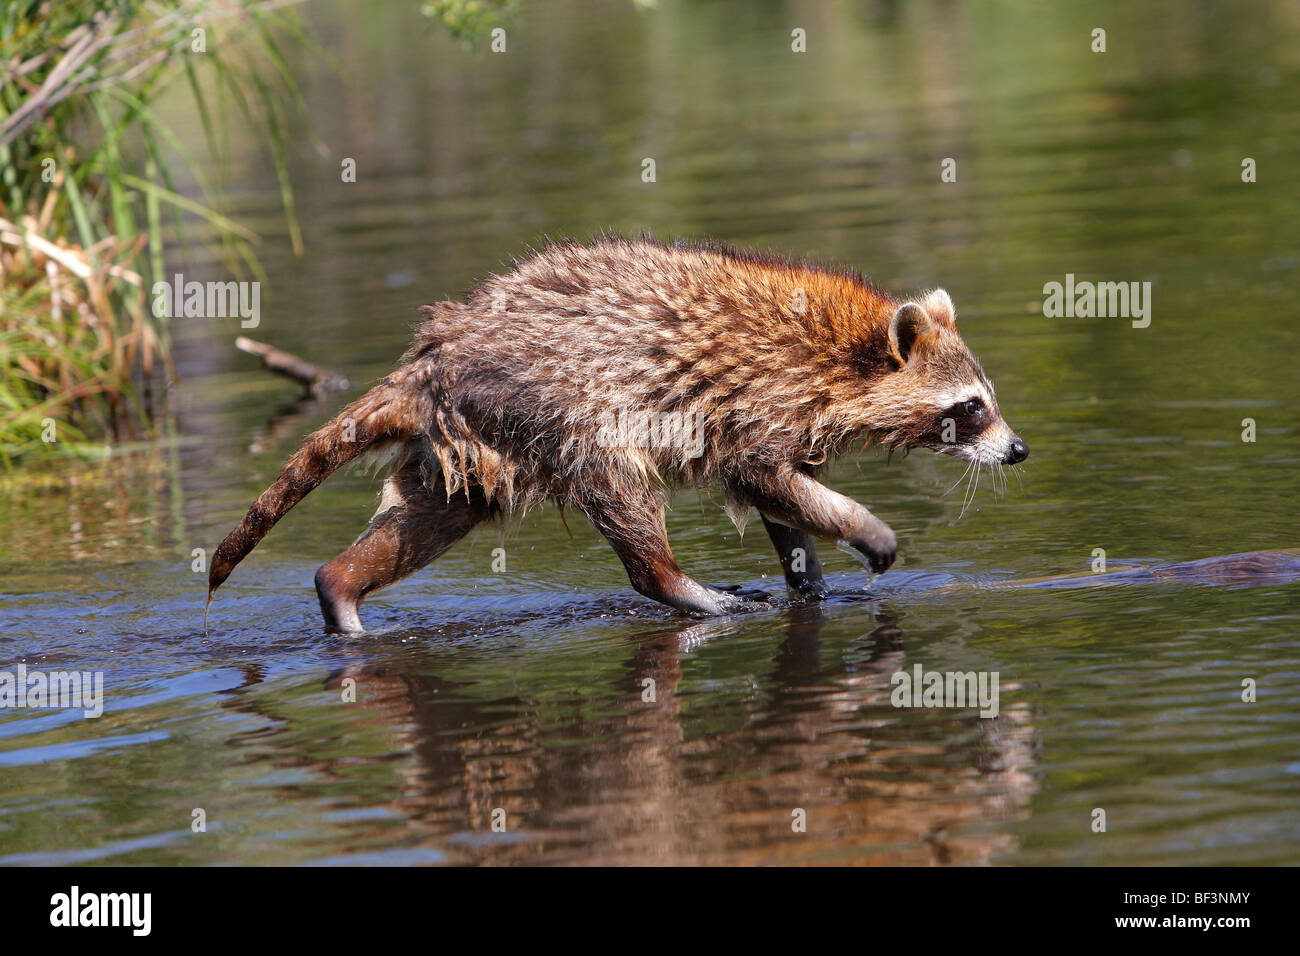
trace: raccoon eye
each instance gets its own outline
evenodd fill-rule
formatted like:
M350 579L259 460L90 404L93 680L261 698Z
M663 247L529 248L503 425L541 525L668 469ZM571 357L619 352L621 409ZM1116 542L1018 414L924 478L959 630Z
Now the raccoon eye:
M962 409L967 416L972 417L982 410L983 406L982 400L978 398L973 398L963 402Z

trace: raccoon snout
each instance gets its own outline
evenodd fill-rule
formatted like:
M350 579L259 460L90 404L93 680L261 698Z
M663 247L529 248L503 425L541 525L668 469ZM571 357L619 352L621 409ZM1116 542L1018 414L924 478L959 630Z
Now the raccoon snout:
M1008 449L1003 458L1003 464L1016 464L1025 460L1029 454L1029 450L1026 444L1019 437L1015 437L1012 441Z

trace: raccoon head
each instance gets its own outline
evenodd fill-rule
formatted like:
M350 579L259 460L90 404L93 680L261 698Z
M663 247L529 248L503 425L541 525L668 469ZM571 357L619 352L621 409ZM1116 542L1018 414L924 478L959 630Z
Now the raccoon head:
M1015 464L1027 459L1028 447L1003 420L991 382L958 333L953 305L946 291L937 289L899 307L889 320L886 351L892 371L880 377L871 395L881 408L886 442L897 447L923 447L982 465Z

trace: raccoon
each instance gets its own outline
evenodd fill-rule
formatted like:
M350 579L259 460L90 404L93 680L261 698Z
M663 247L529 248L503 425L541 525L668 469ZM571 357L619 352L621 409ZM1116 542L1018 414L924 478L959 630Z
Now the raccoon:
M208 598L285 513L340 466L362 454L382 450L396 453L371 524L350 548L320 568L314 581L329 630L362 631L357 605L365 596L422 568L482 522L549 502L584 514L615 550L636 592L690 615L717 615L760 607L768 594L699 584L680 569L668 545L664 519L665 494L683 484L721 487L727 512L739 523L755 509L774 544L789 588L807 600L828 594L812 539L845 542L877 573L895 560L897 536L882 519L816 480L821 469L857 439L899 449L922 447L968 460L975 467L1024 461L1029 449L1002 419L992 384L959 335L953 303L941 288L902 302L853 272L710 244L603 237L589 243L563 241L549 244L478 285L464 301L423 306L424 317L397 369L307 439L212 556ZM650 421L650 428L611 427L629 421Z

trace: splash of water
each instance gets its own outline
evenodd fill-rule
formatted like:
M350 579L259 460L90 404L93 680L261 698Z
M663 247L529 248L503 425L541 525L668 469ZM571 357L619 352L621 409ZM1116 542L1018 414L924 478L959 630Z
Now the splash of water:
M867 583L863 586L863 591L870 592L874 585L878 575L870 566L866 558L846 541L841 539L836 542L838 549L851 556L861 563L866 570L868 575Z

